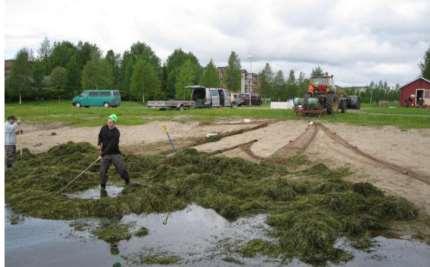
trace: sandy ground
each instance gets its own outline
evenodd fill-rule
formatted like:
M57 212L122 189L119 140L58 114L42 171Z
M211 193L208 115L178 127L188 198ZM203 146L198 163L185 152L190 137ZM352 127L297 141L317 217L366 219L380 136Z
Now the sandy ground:
M389 193L401 196L409 200L418 206L421 210L425 210L427 214L430 214L430 180L426 183L390 169L361 156L346 148L337 144L324 133L320 131L314 140L307 149L305 153L308 157L317 160L329 162L329 166L343 167L347 166L355 173L347 178L347 179L353 182L369 182ZM408 143L408 139L404 139L404 135L388 135L392 138L384 138L384 135L378 132L371 136L362 135L361 144L367 140L375 145L369 147L365 145L356 145L363 151L370 152L375 156L381 157L390 162L403 166L415 166L421 163L420 170L430 178L430 157L428 153L430 148L430 138L427 137L427 146L421 146L419 150L428 150L417 152L405 149L401 152L392 149L388 149L395 138L398 141L398 146L403 147L403 142ZM415 153L426 155L427 164L425 164L425 158L416 159ZM359 136L360 130L368 131L368 129L354 129L357 130L350 136ZM396 157L390 155L393 154L403 154ZM341 126L343 131L345 126ZM351 139L345 137L348 141Z
M404 131L394 127L384 127L377 129L370 127L354 127L349 125L339 124L334 124L329 126L333 130L339 135L346 139L352 144L369 153L378 158L407 167L419 172L426 173L430 176L430 129L416 130L415 129Z
M237 135L226 137L217 142L208 143L195 147L197 150L201 151L210 152L221 149L225 149L234 145L251 141L252 140L259 140L251 146L251 151L255 154L261 157L268 157L276 151L296 138L300 133L304 131L306 124L300 121L287 121L285 122L279 122L271 124L267 127Z
M201 125L197 122L184 123L169 121L153 122L147 124L134 126L118 126L121 132L120 145L125 149L142 145L160 142L168 143L166 134L161 127L166 126L170 135L173 139L184 138L189 138L204 137L209 133L224 133L236 130L250 128L259 124L257 122L243 123L222 123L205 125ZM18 149L21 147L26 148L35 153L43 152L56 145L70 141L77 142L88 142L96 146L100 127L61 127L57 125L54 126L50 125L44 128L27 125L23 125L24 134L17 137Z
M331 139L324 131L319 130L316 135L308 134L302 135L308 128L308 122L300 120L295 121L269 122L268 126L234 135L228 136L218 141L205 143L195 146L198 151L212 152L226 150L223 155L230 157L241 157L248 160L258 161L258 158L269 158L275 154L289 154L287 150L304 142L308 145L301 151L311 160L327 162L329 166L349 166L355 173L346 178L354 182L363 181L369 181L387 192L407 198L430 215L430 129L410 130L405 131L392 127L377 127L355 126L343 124L323 124L351 144L363 151L377 158L409 169L420 174L421 180L391 169L365 157ZM182 122L164 121L135 126L120 126L121 134L121 146L126 151L140 152L145 150L170 149L165 134L159 126L166 125L173 139L184 146L192 144L189 140L204 137L209 133L225 133L254 127L262 122L254 121L247 123L240 121L227 121L211 124L200 124L196 122ZM18 148L23 147L29 148L33 152L43 152L55 145L69 141L80 142L89 142L96 145L99 127L72 128L54 125L39 127L24 125L25 134L18 138ZM255 142L245 147L230 149L241 144L248 143L254 140ZM310 142L303 141L303 136L310 136Z

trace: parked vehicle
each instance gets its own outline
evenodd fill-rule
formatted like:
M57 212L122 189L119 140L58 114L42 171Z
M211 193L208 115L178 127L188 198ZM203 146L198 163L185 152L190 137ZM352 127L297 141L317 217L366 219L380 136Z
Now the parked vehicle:
M234 98L233 102L236 106L251 105L260 105L262 104L262 100L260 96L256 94L251 94L251 102L250 99L250 94L246 93L242 93L238 94L234 94Z
M171 109L176 109L181 110L194 107L195 102L193 101L172 100L163 101L158 100L156 101L149 101L147 102L147 106L151 108L154 108L162 110Z
M79 96L75 96L72 101L72 104L77 107L87 107L96 106L113 107L118 107L121 103L121 98L120 94L118 90L84 90Z
M166 100L148 101L147 106L152 108L165 109L181 109L197 107L197 108L210 107L232 107L230 92L228 90L221 88L208 88L203 86L197 85L187 86L188 89L191 89L191 100Z
M193 86L186 87L192 89L192 99L195 103L195 107L232 107L230 92L226 89L220 88L209 88L202 86L197 85Z
M347 96L346 101L348 110L349 109L360 109L361 105L361 101L359 96Z
M303 98L294 98L294 109L297 114L304 115L320 115L324 113L331 114L339 110L343 113L346 111L347 105L345 97L339 97L336 93L336 88L333 79L333 75L329 75L327 74L317 77L311 78L309 85L308 91Z
M227 89L219 88L211 88L214 90L218 90L220 102L220 106L225 107L231 107L232 105L231 101L231 97L230 93Z

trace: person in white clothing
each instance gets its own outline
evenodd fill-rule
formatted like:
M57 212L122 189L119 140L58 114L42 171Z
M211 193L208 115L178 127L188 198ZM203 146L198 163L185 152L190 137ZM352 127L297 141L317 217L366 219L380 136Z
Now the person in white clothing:
M12 167L16 157L16 135L18 134L22 134L23 132L22 130L18 130L19 121L17 120L15 116L9 116L6 123L5 124L5 162L6 168L8 168Z

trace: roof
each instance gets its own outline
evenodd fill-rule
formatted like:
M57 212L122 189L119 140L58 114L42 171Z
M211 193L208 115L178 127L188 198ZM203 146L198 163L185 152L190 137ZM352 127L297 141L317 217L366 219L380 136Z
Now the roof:
M401 89L398 90L402 90L405 86L406 87L411 84L419 80L423 80L428 83L430 84L430 80L427 79L423 77L420 77L406 84L399 88Z
M109 92L112 91L119 91L115 89L84 89L83 92L95 91L99 92L106 91L104 92L109 91Z
M197 88L207 88L205 86L199 85L191 85L187 86L184 87L194 89Z

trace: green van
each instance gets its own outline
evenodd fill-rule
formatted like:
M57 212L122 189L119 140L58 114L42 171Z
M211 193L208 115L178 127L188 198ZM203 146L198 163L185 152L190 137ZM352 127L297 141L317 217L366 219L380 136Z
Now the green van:
M120 94L118 90L84 90L79 96L75 96L72 101L72 104L77 107L103 106L104 107L115 107L119 106L121 102L121 98Z

